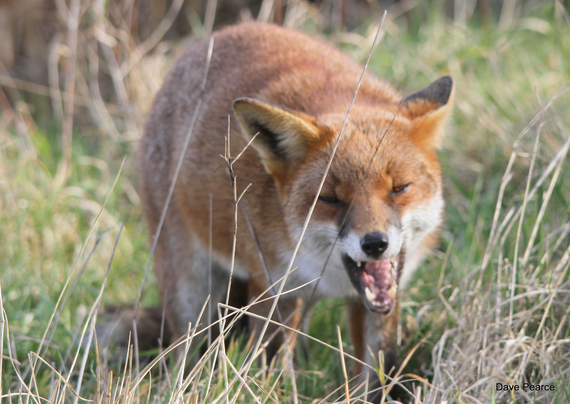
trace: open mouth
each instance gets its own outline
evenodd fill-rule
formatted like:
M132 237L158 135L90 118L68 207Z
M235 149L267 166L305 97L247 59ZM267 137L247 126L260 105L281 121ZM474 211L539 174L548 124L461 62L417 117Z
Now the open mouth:
M393 257L380 260L370 261L354 261L347 255L343 254L342 259L351 281L361 296L366 307L371 311L383 314L387 314L391 313L395 306L398 287L398 269L401 263L403 252Z

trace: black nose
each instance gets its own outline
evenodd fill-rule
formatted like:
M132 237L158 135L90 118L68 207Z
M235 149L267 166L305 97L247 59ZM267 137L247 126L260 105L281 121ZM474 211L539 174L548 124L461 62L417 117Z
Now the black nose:
M362 238L360 243L362 251L367 255L373 258L378 258L388 247L388 239L386 235L380 232L374 232L366 235Z

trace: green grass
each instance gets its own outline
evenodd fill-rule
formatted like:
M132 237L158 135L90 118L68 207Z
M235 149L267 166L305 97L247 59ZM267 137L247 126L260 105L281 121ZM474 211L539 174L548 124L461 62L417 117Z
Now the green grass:
M556 166L530 199L526 195L535 185L570 136L570 29L567 11L545 2L524 10L510 24L480 23L476 17L466 26L444 16L440 7L415 7L407 18L387 19L383 38L374 53L369 69L399 86L404 94L419 89L443 74L451 74L456 82L455 109L440 156L444 173L447 206L440 246L419 270L401 299L402 334L401 361L418 344L405 371L427 378L429 383L405 383L406 388L421 388L417 402L561 402L570 402L570 326L570 279L567 260L570 243L570 169L568 157L560 160L560 174L549 192ZM215 367L208 394L209 364L181 390L174 365L158 366L135 387L136 370L122 363L100 363L91 351L84 373L80 373L83 351L77 343L88 312L97 300L121 224L125 223L103 295L103 304L129 304L136 300L149 252L147 232L136 190L136 145L133 134L112 138L101 120L89 125L78 122L75 126L71 175L64 183L58 180L60 126L43 108L28 114L15 90L6 90L17 101L15 110L0 112L0 277L3 307L7 318L1 339L3 343L1 395L14 394L11 402L50 400L56 402L74 401L72 392L65 389L58 374L43 363L32 369L35 351L75 388L82 378L81 396L98 400L108 384L120 402L170 402L183 392L188 402L224 402L224 366ZM327 401L333 402L345 393L339 353L313 341L307 341L309 357L298 351L295 366L298 402L316 402L338 389ZM263 402L293 402L293 387L279 357L266 373L256 363L248 375L248 385ZM315 310L309 334L338 348L336 324L345 325L343 302L325 300ZM133 122L140 129L153 87L140 84L144 69L140 65L124 80L135 105ZM375 29L374 24L357 36L330 35L334 40L357 59L364 60ZM495 382L521 384L525 381L554 383L555 395L494 392ZM162 76L174 57L158 52L143 59L144 68L154 68L149 74ZM238 336L236 342L228 345L227 357L239 368L251 344ZM145 287L143 305L157 305L158 296L152 274ZM239 402L256 402L247 390L234 384L229 395ZM62 292L64 300L39 352L40 342ZM513 161L501 200L497 201L511 155ZM128 126L120 115L112 120L122 135ZM342 343L347 353L352 350L345 330ZM126 156L125 166L114 189L112 185ZM26 130L16 125L14 116L26 123ZM78 363L71 365L79 349Z

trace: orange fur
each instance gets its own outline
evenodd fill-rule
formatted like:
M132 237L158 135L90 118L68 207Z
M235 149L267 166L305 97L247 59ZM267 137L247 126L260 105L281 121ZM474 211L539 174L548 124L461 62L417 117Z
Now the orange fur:
M187 331L189 321L194 324L208 294L209 206L212 195L213 211L213 278L212 302L224 300L234 235L234 197L227 171L220 169L230 115L231 151L235 157L255 135L252 145L233 165L239 195L251 183L240 204L234 277L248 283L250 299L271 286L259 256L261 251L272 282L283 276L322 178L363 68L328 44L299 33L270 25L251 23L228 28L213 35L213 50L204 94L199 93L206 62L208 40L195 46L176 64L154 102L141 145L140 175L143 204L151 235L155 233L188 128L200 96L204 105L195 125L155 253L156 274L166 311L168 328L175 339ZM384 349L388 370L393 364L395 349L393 335L397 322L398 278L408 279L429 248L441 219L441 174L436 154L453 93L451 78L445 77L404 99L388 84L366 73L299 253L285 291L318 278L330 252L331 257L316 290L316 297L344 297L352 308L351 328L358 356L371 365L374 361L369 353ZM281 297L279 308L284 319L297 309L299 300L310 297L314 283ZM266 316L271 304L264 303L253 307L253 311Z

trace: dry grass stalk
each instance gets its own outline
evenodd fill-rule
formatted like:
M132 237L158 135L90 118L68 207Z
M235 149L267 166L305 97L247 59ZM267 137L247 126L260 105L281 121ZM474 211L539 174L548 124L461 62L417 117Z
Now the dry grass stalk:
M58 169L58 179L56 183L61 184L66 180L70 173L71 169L72 141L74 106L73 98L75 93L76 59L78 40L78 34L79 16L81 0L71 0L67 24L68 41L67 45L67 49L69 53L65 84L65 90L69 97L65 104L64 119L64 123L61 137L62 141L63 158L61 165Z

